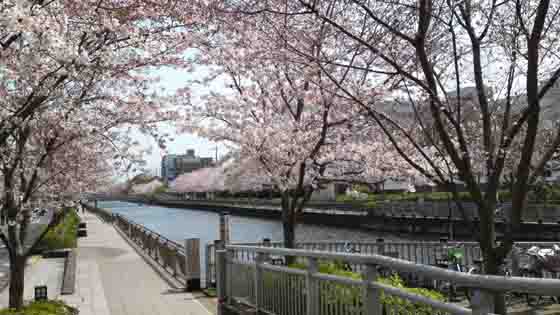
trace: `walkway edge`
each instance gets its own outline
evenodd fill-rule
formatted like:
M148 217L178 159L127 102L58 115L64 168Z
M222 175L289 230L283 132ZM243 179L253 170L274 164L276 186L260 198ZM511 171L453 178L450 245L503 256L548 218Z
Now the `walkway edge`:
M140 247L131 240L116 226L112 224L112 226L117 232L134 250L157 274L173 288L179 290L185 290L185 285L169 275L168 275L166 271L161 268L151 257L147 255L142 251ZM199 301L193 295L193 301L197 303L207 314L212 315L215 314L207 308L204 304Z
M148 255L144 252L142 250L139 246L130 239L116 226L112 224L112 226L122 238L126 241L128 245L132 247L137 254L165 281L173 288L179 290L185 290L185 285L172 277Z

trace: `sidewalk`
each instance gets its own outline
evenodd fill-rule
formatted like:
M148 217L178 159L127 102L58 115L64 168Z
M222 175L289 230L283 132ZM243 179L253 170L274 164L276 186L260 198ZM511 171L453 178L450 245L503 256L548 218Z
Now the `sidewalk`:
M76 280L76 291L74 295L60 297L68 303L80 308L80 315L180 315L207 315L211 314L192 294L173 289L125 242L112 226L104 223L90 213L81 214L83 220L87 223L88 236L78 240L78 262Z

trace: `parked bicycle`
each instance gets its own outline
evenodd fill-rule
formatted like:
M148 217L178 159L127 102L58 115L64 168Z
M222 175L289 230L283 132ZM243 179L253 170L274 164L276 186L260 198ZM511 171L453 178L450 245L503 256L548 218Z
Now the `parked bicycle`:
M444 246L445 253L443 257L440 258L436 258L436 266L447 269L459 272L467 272L467 268L463 265L464 251L464 245L460 244L453 245L448 245ZM443 292L447 292L449 300L452 301L457 299L457 286L448 281L434 280L433 286L437 290Z
M533 246L523 253L521 254L528 257L528 261L520 269L521 276L537 278L544 278L546 272L551 273L554 278L559 278L560 272L560 246L555 244L552 248L540 248L537 246ZM540 303L543 297L541 296L536 296L532 300L528 293L526 296L528 305L535 305ZM556 303L560 303L560 296L552 296L552 301Z
M514 250L520 251L520 260L526 260L526 263L519 268L519 277L543 278L545 272L550 272L556 279L560 273L560 247L554 244L553 248L544 249L534 246L523 252L518 248L514 247ZM524 294L513 292L508 292L505 296L506 305L510 305L516 302L524 301L531 306L540 304L544 296L532 296L528 293ZM507 266L511 263L510 259L506 259L499 267L498 274L508 277L513 275L511 269ZM468 269L468 274L484 274L483 269L483 259L473 261L476 264ZM554 295L551 300L556 303L560 303L560 297ZM466 295L469 300L472 296L470 290L466 289Z
M466 272L469 274L485 274L483 267L484 265L484 259L473 259L473 265L466 268ZM512 260L506 259L498 266L498 275L506 277L512 277L512 272L509 266ZM511 305L521 297L521 295L514 292L510 292L505 295L505 301L506 305ZM465 288L464 290L466 298L470 301L473 295L473 292L471 288Z
M350 243L346 242L345 241L344 248L344 252L347 253L360 253L360 250L355 248L354 246L350 245ZM347 271L353 271L352 266L346 262L344 262L343 265L343 269Z

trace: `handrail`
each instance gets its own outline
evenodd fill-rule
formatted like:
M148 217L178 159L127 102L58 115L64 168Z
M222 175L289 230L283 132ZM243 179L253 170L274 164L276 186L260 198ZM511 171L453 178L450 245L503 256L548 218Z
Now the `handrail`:
M345 254L322 251L313 251L297 249L227 245L226 250L233 251L237 250L241 251L266 254L313 258L345 261L349 263L390 266L393 269L405 272L412 272L426 276L434 279L450 281L461 285L467 287L483 289L491 291L511 291L545 295L557 295L560 291L560 280L497 276L485 275L475 275L453 271L427 265L423 265L400 259L392 258L375 254L364 255L360 254Z
M159 240L160 239L164 240L166 244L170 244L172 245L184 253L185 251L184 247L176 242L171 240L160 234L142 225L137 223L130 219L120 214L114 214L114 215L119 218L127 222L132 225L137 227L151 234L156 236Z

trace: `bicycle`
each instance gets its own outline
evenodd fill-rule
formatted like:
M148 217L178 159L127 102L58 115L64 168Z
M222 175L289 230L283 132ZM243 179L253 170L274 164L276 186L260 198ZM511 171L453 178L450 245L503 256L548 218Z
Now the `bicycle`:
M525 277L544 278L544 271L553 274L557 279L560 273L560 247L555 245L550 249L542 249L536 246L532 247L522 254L528 258L528 262L520 268L521 276ZM529 294L526 294L527 304L531 306L540 304L543 296L535 296L535 301L534 304ZM556 303L560 303L560 296L552 296L552 301Z
M467 271L462 263L464 256L464 246L461 244L454 245L449 245L444 247L447 251L446 255L442 258L436 260L436 266L442 268L459 272L465 272ZM433 286L437 290L443 292L448 292L448 299L451 301L457 300L457 294L458 290L457 286L448 281L434 280Z
M510 306L517 302L525 300L528 306L535 305L531 301L529 293L506 292L504 293L506 306ZM506 266L512 264L511 259L505 259L498 267L498 274L505 277L509 277L513 276L512 270ZM469 274L485 274L482 272L484 260L482 259L474 260L475 266L471 266L468 271ZM519 277L534 277L534 275L527 266L519 268ZM465 293L469 302L471 301L472 293L470 288L466 288ZM541 297L539 295L537 298L537 303L540 301ZM518 248L514 248L515 251Z
M344 247L344 252L347 253L360 253L360 250L355 248L356 247L352 246L347 242L345 242ZM343 269L347 271L353 271L352 268L352 267L349 263L345 262L343 264Z

